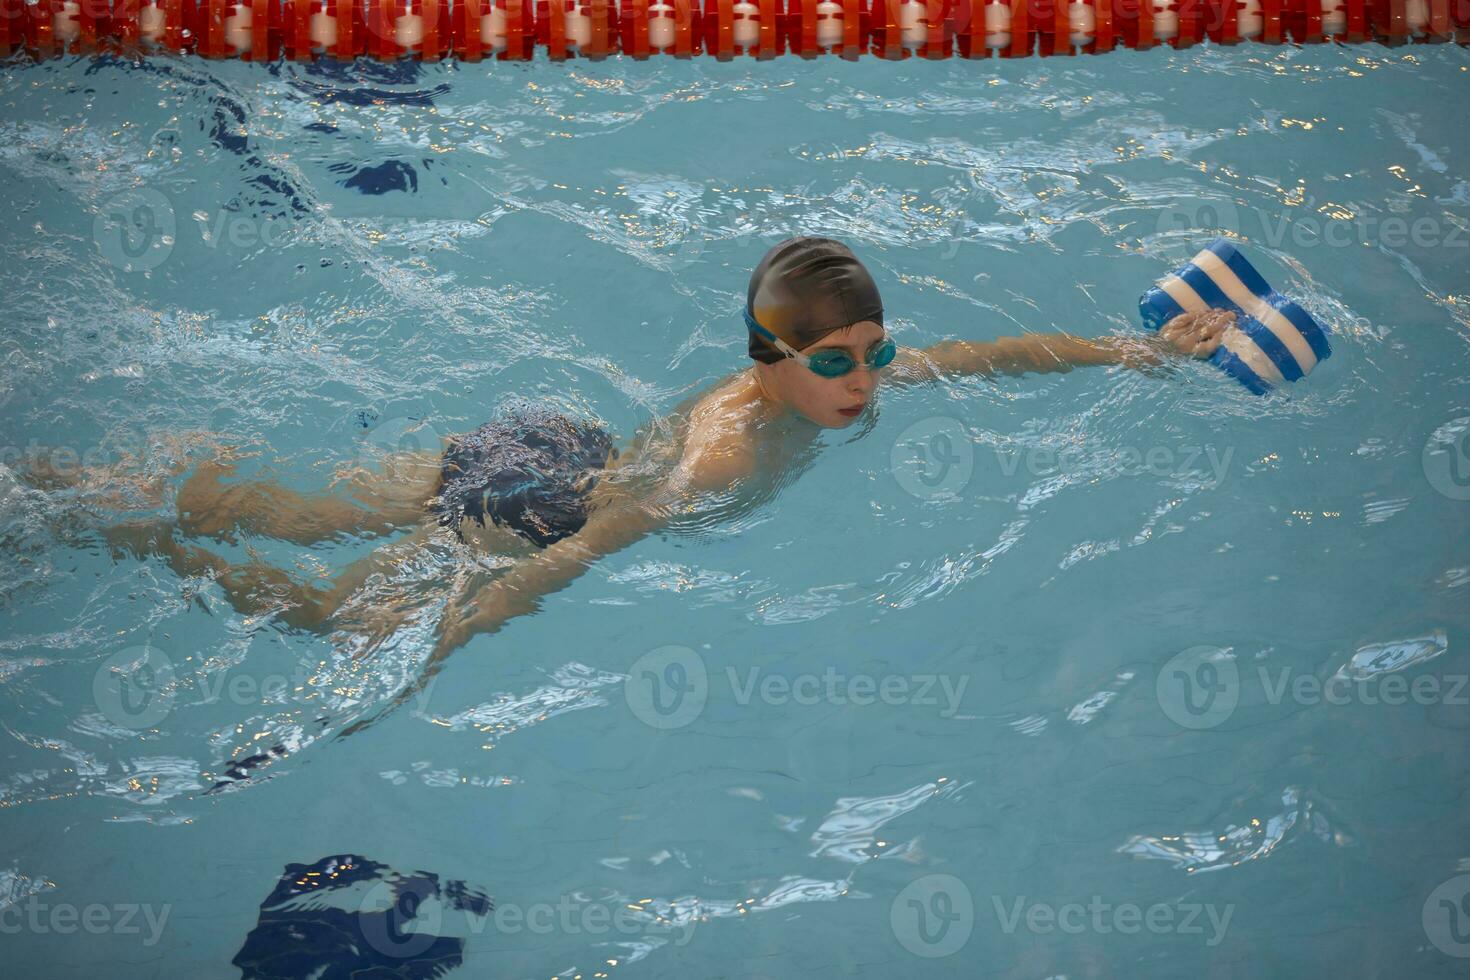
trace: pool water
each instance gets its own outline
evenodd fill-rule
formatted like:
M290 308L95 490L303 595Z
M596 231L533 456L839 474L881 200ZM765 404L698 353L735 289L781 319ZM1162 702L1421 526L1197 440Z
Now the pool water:
M1215 49L973 64L821 61L261 67L163 59L0 64L0 253L4 258L0 605L0 971L39 977L417 976L594 977L995 976L1008 977L1463 976L1470 951L1470 752L1470 371L1470 131L1459 121L1470 57L1454 46ZM242 468L313 490L338 468L475 427L516 396L596 417L621 438L747 363L740 312L750 271L771 244L798 233L839 237L872 268L900 345L1062 330L1090 337L1137 332L1139 293L1221 234L1330 329L1334 355L1292 390L1259 398L1200 361L1154 377L1121 368L890 389L849 429L829 432L765 505L687 521L606 558L539 610L458 651L425 694L384 714L426 653L422 628L354 660L349 643L232 610L216 583L108 552L95 497L20 485L9 471L37 450L156 477L180 459L180 433L214 432L257 453ZM250 536L210 548L316 576L368 552L376 542L345 537L307 548Z

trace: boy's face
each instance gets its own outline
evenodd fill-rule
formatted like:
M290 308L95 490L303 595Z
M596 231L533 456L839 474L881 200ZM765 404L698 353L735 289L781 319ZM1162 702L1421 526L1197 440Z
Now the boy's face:
M870 402L883 370L870 370L864 362L868 349L884 337L884 329L873 321L862 321L828 334L815 343L801 349L801 353L809 355L828 348L845 350L858 365L849 373L835 378L824 378L788 357L773 365L763 367L778 399L811 421L824 427L841 428L851 425Z

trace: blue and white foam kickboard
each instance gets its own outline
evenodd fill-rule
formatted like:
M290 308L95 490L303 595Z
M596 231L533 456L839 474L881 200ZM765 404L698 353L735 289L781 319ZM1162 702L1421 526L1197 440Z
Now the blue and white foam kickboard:
M1261 394L1285 383L1300 380L1331 355L1326 330L1300 306L1273 290L1237 249L1225 239L1218 239L1184 266L1146 292L1140 299L1140 311L1146 327L1156 331L1177 314L1212 309L1234 310L1237 324L1226 331L1220 347L1208 359L1254 393Z

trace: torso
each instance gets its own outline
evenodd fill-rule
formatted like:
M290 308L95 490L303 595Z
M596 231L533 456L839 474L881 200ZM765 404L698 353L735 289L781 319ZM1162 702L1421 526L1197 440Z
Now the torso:
M792 419L763 396L752 370L748 369L721 380L712 387L685 399L663 418L642 427L609 465L589 500L594 506L625 490L644 499L655 489L654 484L666 484L682 463L698 467L700 457L715 456L743 461L728 491L755 501L769 491L776 475L785 471L799 453L810 446L815 428Z
M726 518L760 505L778 484L776 477L808 462L816 428L772 405L762 394L752 370L744 370L684 399L669 414L644 424L607 464L586 499L589 512L620 498L647 506L661 506L655 501L668 501L669 524L677 531L681 514L691 515L694 525L707 525L712 515ZM540 549L514 532L487 521L484 528L465 520L460 526L468 543L482 552L519 556L533 554ZM737 461L728 484L699 493L681 489L677 475L699 467L702 457ZM808 459L798 460L806 450Z

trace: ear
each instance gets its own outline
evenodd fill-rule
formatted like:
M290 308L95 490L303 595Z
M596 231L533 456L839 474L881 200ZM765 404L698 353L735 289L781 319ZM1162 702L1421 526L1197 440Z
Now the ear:
M756 362L755 380L764 396L773 401L779 401L776 395L777 380L774 373L776 367L762 362Z

